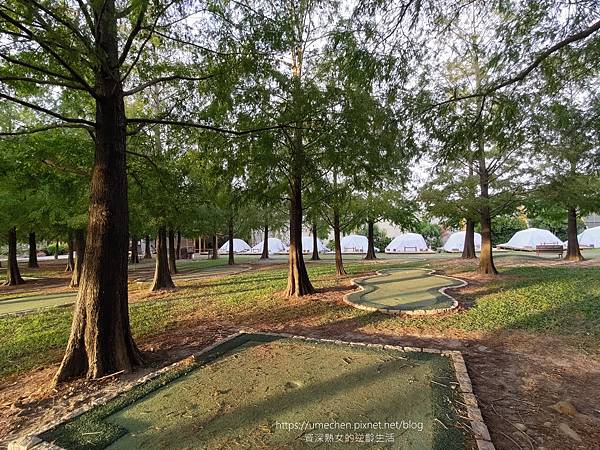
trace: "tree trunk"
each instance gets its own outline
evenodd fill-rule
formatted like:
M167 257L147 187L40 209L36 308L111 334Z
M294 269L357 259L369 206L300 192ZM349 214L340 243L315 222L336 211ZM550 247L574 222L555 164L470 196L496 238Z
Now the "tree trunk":
M126 121L123 92L119 70L117 13L114 0L106 0L102 2L92 2L94 16L98 18L95 45L102 55L95 76L96 119L95 124L95 155L91 181L87 238L82 277L69 340L64 358L55 378L55 383L85 375L90 378L97 378L120 371L129 372L144 362L131 334L128 307L127 265L128 249L128 213L126 155Z
M169 229L168 234L168 265L171 275L177 274L175 247L175 235L173 229Z
M305 265L302 252L302 219L301 178L297 173L291 178L290 193L290 242L288 264L288 281L285 294L289 297L294 296L298 297L315 293L314 288L311 283Z
M216 234L213 234L212 237L212 248L210 256L210 259L214 259L212 260L218 259L218 252L217 243L218 243Z
M263 248L262 251L260 259L268 259L269 257L269 248L268 241L269 227L267 223L265 223L264 230Z
M375 249L374 242L374 223L372 220L368 220L367 225L368 223L368 248L367 253L364 259L367 260L372 260L376 259Z
M178 229L177 234L176 255L176 258L177 260L181 258L181 233Z
M318 244L318 230L316 222L312 224L312 228L313 248L311 259L311 260L315 261L320 260Z
M74 242L75 260L70 285L70 287L78 287L80 283L81 276L85 252L85 234L83 229L77 229L74 233Z
M480 185L480 194L482 201L480 212L481 218L482 240L479 264L477 271L479 274L492 275L497 275L498 272L494 264L492 250L491 221L491 215L489 203L489 174L485 162L482 158L479 163Z
M59 242L60 241L56 240L56 244L54 258L56 260L58 260L59 252Z
M200 239L198 238L197 237L194 241L194 249L195 253L200 253Z
M173 289L175 286L169 268L167 245L167 234L166 227L162 226L158 229L158 234L156 250L156 261L154 279L150 291L156 291L166 289Z
M11 227L8 232L8 251L7 274L7 281L3 284L10 286L23 284L25 282L21 276L17 260L17 240L16 227Z
M234 257L234 228L233 217L230 217L228 223L228 235L229 239L228 256L228 265L233 265L235 264Z
M150 237L149 235L145 235L145 242L144 259L151 259L152 257L150 245Z
M74 262L74 256L73 251L74 253L73 244L73 235L72 231L69 231L68 236L68 240L67 244L68 248L68 255L67 264L65 270L65 272L72 272L74 268L75 263Z
M133 235L131 237L131 245L130 249L131 253L130 263L133 264L138 264L139 262L138 241L137 237Z
M28 267L31 268L38 268L39 266L37 257L37 253L36 238L35 232L30 232L29 235L29 254Z
M461 258L466 259L476 259L475 240L475 222L471 219L466 219L465 238L464 242L464 246Z
M343 276L347 274L343 265L343 261L341 247L341 241L340 218L338 208L334 208L333 226L334 238L335 255L336 271L336 276Z
M577 212L576 208L568 208L568 220L567 239L568 243L567 246L567 250L565 260L572 261L580 261L584 260L579 248L577 233Z

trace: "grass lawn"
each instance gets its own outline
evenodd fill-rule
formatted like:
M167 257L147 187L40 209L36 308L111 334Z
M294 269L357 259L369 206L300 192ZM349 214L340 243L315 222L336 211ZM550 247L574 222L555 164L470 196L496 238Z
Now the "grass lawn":
M192 323L211 322L247 327L268 323L281 329L300 323L313 327L345 323L363 331L404 333L408 330L425 330L443 333L449 330L464 332L491 332L503 330L521 330L567 336L572 343L586 349L597 349L600 341L600 267L588 266L517 267L508 265L497 280L474 283L458 290L457 298L473 304L471 308L451 315L413 318L394 317L357 310L337 301L306 300L302 301L284 299L277 293L285 288L286 268L277 266L216 279L181 280L179 289L173 292L150 295L130 305L132 325L135 337L142 340ZM70 308L55 308L16 317L0 318L0 377L4 378L58 362L68 338L72 313ZM447 274L472 277L472 266L453 259L444 258L404 262L382 261L375 263L347 262L347 269L350 274L358 274L384 267L412 267L423 266L440 268ZM337 284L332 264L308 264L308 270L316 288L334 290ZM204 267L225 262L223 258L216 261L191 261L184 266ZM134 283L132 291L147 289L148 284Z

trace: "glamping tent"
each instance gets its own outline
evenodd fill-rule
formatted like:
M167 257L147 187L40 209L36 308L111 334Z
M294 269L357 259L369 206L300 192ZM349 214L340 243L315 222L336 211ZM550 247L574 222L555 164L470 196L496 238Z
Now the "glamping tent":
M269 254L287 252L287 247L280 239L276 238L268 238L268 248ZM251 248L251 252L261 254L263 250L264 241L261 241L260 243Z
M443 247L444 251L452 253L462 253L464 249L464 244L466 231L460 231L450 235L447 240ZM474 233L475 248L476 252L481 250L481 235L478 233Z
M498 247L519 250L524 250L535 251L537 245L564 245L561 240L548 230L536 228L529 228L527 229L516 232L507 243L498 246Z
M596 227L585 229L581 234L578 235L578 240L580 247L593 248L600 248L600 226Z
M415 253L428 251L428 246L425 240L421 234L413 233L406 233L395 237L385 249L385 253Z
M235 253L239 253L250 252L251 248L244 240L235 238L233 240L233 249ZM229 240L223 244L219 249L219 254L227 254L229 251Z
M311 236L303 236L302 239L302 246L303 252L304 254L308 254L313 252L313 237ZM317 244L318 252L321 253L326 253L328 250L320 239L317 239Z
M368 249L368 241L367 237L360 235L349 235L341 238L341 249L342 253L362 253L366 254Z

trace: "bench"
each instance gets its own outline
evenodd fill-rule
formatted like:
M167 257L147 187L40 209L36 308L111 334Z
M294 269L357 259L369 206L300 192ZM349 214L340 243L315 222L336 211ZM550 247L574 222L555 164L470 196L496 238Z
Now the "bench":
M536 255L538 256L542 253L555 253L558 255L558 259L563 257L564 249L563 245L553 244L542 244L536 246Z

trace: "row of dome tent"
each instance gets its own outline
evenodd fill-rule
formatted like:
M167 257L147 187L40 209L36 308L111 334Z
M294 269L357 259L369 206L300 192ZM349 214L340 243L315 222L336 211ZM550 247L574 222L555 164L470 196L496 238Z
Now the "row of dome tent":
M242 239L234 238L233 241L233 249L235 253L239 253L262 254L263 250L264 240L252 247ZM283 243L284 242L277 238L268 238L268 248L269 254L281 254L288 253L289 247ZM313 253L313 238L309 236L304 236L302 239L302 243L303 253ZM319 253L325 253L329 251L320 239L317 239L317 244ZM229 251L229 241L226 241L218 250L220 254L227 254Z
M515 233L508 242L497 246L502 249L534 251L537 245L567 245L547 229L529 228ZM432 252L423 236L417 233L404 233L394 238L385 249L385 253L391 254L404 253L419 253ZM366 236L352 234L342 238L341 242L342 254L366 254L368 249L368 240ZM600 226L587 229L577 236L581 248L600 248ZM442 247L443 251L451 253L461 253L464 247L465 231L459 231L450 235ZM264 241L252 247L243 240L235 238L234 243L234 253L262 254ZM279 238L269 238L269 254L283 254L288 253L289 249ZM313 252L313 236L303 236L302 241L303 253L308 254ZM326 253L331 252L320 239L316 239L319 253ZM475 233L475 250L480 252L482 239L480 233ZM227 254L229 250L229 240L218 249L220 254ZM381 249L375 248L376 253Z

